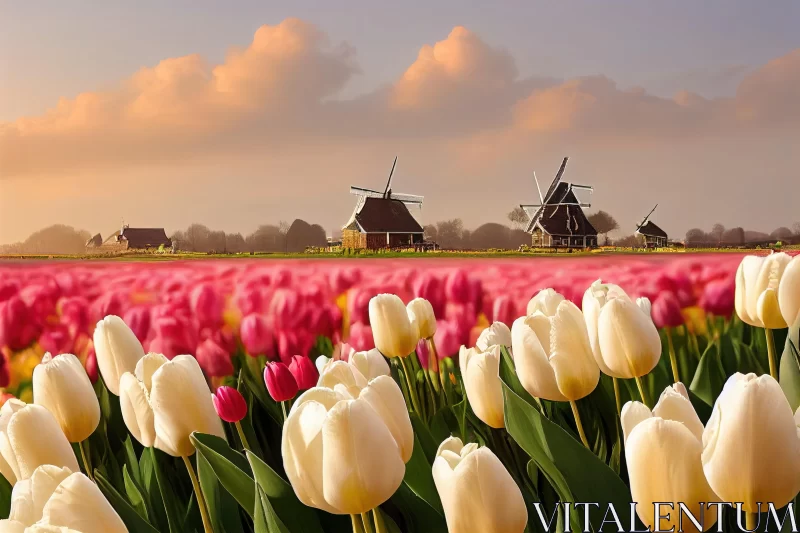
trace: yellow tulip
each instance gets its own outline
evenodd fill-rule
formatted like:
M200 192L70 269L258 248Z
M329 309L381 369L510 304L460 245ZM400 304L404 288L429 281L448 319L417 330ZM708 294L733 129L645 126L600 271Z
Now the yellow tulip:
M382 294L371 298L369 305L369 311L370 323L376 347L382 354L389 358L398 357L405 358L414 351L419 340L419 332L417 326L411 322L406 307L398 296L391 294Z
M33 385L34 403L43 406L53 414L70 443L80 442L88 438L100 423L100 406L88 375L77 357L71 354L63 354L53 357L47 352L41 362L33 371Z
M432 468L434 481L442 503L449 533L522 533L526 527L528 516L522 493L503 464L490 449L473 443L464 445L459 438L450 437L439 446Z
M416 298L407 304L407 311L410 321L416 324L419 338L426 339L432 338L436 332L437 326L436 318L431 304L428 300L421 298Z
M585 322L580 310L572 302L562 299L553 311L553 315L548 316L538 310L531 316L517 318L511 327L512 349L516 370L523 387L533 396L554 401L574 401L585 397L595 389L599 381L600 370L594 359Z
M59 467L66 467L75 472L80 470L73 450L57 421L49 411L40 405L31 404L25 405L17 400L9 400L0 411L0 453L3 457L3 462L12 473L3 473L12 485L29 478L40 465L53 465Z
M463 382L469 403L476 416L485 423L494 428L504 428L504 404L501 381L499 375L500 354L500 346L494 345L485 352L481 352L478 347L467 349L461 345L459 356L459 363Z
M134 372L137 362L145 355L142 346L131 329L118 316L110 315L97 323L93 338L98 368L108 390L118 396L120 379L125 372Z
M746 256L739 265L736 275L735 296L735 307L737 314L742 321L753 326L771 329L779 329L787 327L787 323L781 313L778 296L780 282L785 270L791 261L791 257L785 253L781 252L771 254L765 257L757 256Z
M759 503L772 503L778 509L791 501L800 490L800 438L791 408L778 382L772 376L736 373L729 378L716 402L711 416L704 430L702 460L705 473L712 488L725 502L743 502L744 511L757 512Z

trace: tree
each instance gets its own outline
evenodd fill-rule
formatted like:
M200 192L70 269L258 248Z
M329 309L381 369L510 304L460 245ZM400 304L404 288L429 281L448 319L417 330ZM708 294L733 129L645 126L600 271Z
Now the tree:
M229 253L241 253L246 251L246 243L244 238L241 233L237 233L233 234L226 234L226 251Z
M722 238L722 242L726 244L741 246L741 245L745 244L745 230L741 227L736 227L725 231Z
M282 233L279 227L274 225L261 225L258 229L246 238L246 242L248 251L257 252L277 252L285 250L285 233Z
M614 245L619 247L632 248L641 247L642 244L641 239L634 235L629 235L614 241Z
M285 235L285 250L289 253L303 252L308 246L323 247L327 246L327 238L324 230L321 226L317 225L312 226L303 220L296 219L291 225Z
M508 213L507 216L508 220L512 222L512 227L516 229L524 229L529 222L529 218L523 207L517 206Z
M723 236L725 232L725 228L721 223L717 223L712 226L711 234L710 234L715 240L719 245L722 242Z
M56 224L35 232L28 237L24 242L12 244L4 247L4 253L37 254L62 254L66 255L83 254L86 250L86 243L93 236L86 230L77 230L73 227L61 224Z
M430 224L423 227L424 234L424 239L436 242L438 235L437 228L434 224Z
M793 233L796 235L800 235L800 222L795 222L792 227Z
M699 245L708 241L708 237L705 232L701 229L697 228L693 228L688 230L686 234L686 242L687 246L691 244Z
M204 225L196 223L194 223L189 226L185 232L185 244L181 245L183 250L198 252L205 252L209 251L209 246L208 239L210 232L209 228Z
M437 222L437 242L442 248L449 249L462 248L463 232L464 234L463 223L459 218L450 220Z
M598 233L599 234L603 234L607 241L607 234L612 231L619 229L619 225L615 219L611 215L604 211L601 210L596 213L592 214L587 217L589 221Z
M224 231L210 231L208 237L208 252L219 253L227 253L227 239L226 235Z
M770 239L776 239L782 241L789 239L793 236L793 231L786 227L779 227L773 231L770 235Z

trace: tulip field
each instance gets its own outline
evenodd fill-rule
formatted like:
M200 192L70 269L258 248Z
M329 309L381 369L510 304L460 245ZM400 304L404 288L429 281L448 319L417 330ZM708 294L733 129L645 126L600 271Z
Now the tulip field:
M186 533L399 533L529 533L595 531L798 531L800 480L800 256L767 252L756 256L730 253L520 258L303 259L299 260L222 259L154 262L41 261L0 262L0 533Z

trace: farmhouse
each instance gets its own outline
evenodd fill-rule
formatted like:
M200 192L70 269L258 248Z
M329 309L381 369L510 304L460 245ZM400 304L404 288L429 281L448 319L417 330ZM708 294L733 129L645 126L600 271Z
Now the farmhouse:
M102 241L101 235L97 234L86 243L87 252L113 252L134 249L141 249L158 248L162 246L166 249L173 244L166 234L164 228L132 228L125 224L121 231L115 232L104 241Z
M661 248L667 246L668 238L667 233L649 219L650 217L655 210L658 204L656 205L637 227L635 234L643 239L646 248Z
M351 186L350 192L358 197L356 206L349 220L342 229L342 246L346 248L365 248L370 249L423 246L423 228L408 210L408 205L422 206L423 197L409 194L393 193L391 187L393 174L397 161L395 157L384 192Z
M585 215L583 208L590 207L590 203L580 203L573 190L582 189L592 191L590 186L578 185L561 181L568 159L565 157L557 174L546 193L542 195L534 173L534 178L540 198L540 203L531 205L520 205L530 217L526 231L532 235L532 247L592 248L597 246L597 232Z

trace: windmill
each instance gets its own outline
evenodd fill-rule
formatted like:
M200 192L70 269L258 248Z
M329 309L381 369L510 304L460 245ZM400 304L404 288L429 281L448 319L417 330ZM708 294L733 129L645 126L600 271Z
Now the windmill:
M654 248L666 246L668 241L668 237L667 233L653 222L650 218L658 206L657 203L648 214L644 218L641 223L637 225L636 234L640 235L644 238L645 246L649 248Z
M534 178L539 196L540 200L539 204L519 205L529 216L530 220L526 228L526 232L531 233L538 222L544 217L551 218L558 212L559 206L564 206L568 210L569 206L576 206L580 208L589 208L592 204L579 202L577 198L572 191L575 189L593 191L592 186L574 184L561 181L569 158L565 156L555 177L545 195L542 195L538 180L534 172ZM545 207L552 207L549 213L545 213Z
M650 217L658 206L658 204L656 204L653 208L647 215L640 224L637 225L637 231L644 227L647 223L648 222Z
M398 200L409 206L416 206L421 210L423 202L423 196L400 193L394 193L392 190L392 184L393 174L396 167L397 157L395 157L386 186L383 192L365 188L353 186L350 187L350 193L359 197L354 214L360 211L365 202L366 198L377 198Z

